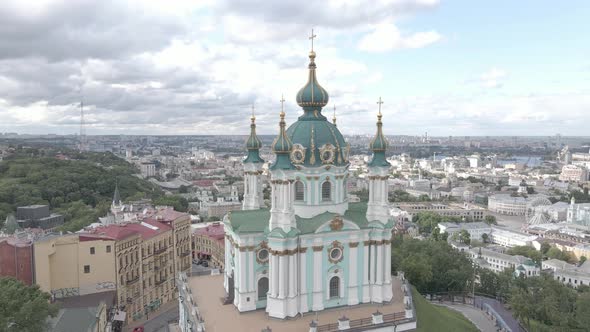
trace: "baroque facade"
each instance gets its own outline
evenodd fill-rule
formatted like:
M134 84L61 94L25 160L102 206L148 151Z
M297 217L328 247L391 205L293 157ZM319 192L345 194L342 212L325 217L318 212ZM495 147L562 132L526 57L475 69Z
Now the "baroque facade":
M251 133L246 142L248 154L244 161L245 187L243 210L230 212L223 219L226 238L225 253L224 287L227 295L226 302L232 302L241 313L264 308L270 317L284 319L308 312L363 303L384 303L392 300L391 259L391 236L394 222L389 213L387 180L390 166L384 155L388 144L382 132L380 101L376 135L369 146L374 154L369 164L369 202L350 203L346 189L349 176L349 146L338 129L335 116L331 123L321 112L328 102L328 93L319 84L316 77L315 51L309 53L308 81L295 98L304 113L287 129L284 110L280 114L279 132L271 147L276 159L269 169L271 189L271 209L262 208L261 179L263 161L259 154L261 142L256 135L255 116L251 120Z

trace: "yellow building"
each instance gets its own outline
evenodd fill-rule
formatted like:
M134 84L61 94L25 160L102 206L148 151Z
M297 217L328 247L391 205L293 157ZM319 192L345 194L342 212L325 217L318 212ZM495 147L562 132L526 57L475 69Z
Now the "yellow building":
M197 258L210 260L211 266L222 269L224 268L225 252L225 237L223 225L219 222L215 222L198 229L193 233L195 253Z
M59 236L51 235L37 240L34 244L34 255L35 283L39 285L42 290L51 294L55 298L59 298L90 294L99 292L112 291L116 290L115 277L115 267L113 263L115 255L115 241L105 236L74 234Z
M177 295L175 277L180 272L191 268L190 245L190 215L177 212L170 208L161 208L154 211L147 218L130 223L113 224L97 228L88 233L48 236L35 242L34 247L36 283L40 285L41 289L52 294L54 298L69 297L107 291L117 291L117 307L126 312L128 321L138 320L168 302L175 300Z

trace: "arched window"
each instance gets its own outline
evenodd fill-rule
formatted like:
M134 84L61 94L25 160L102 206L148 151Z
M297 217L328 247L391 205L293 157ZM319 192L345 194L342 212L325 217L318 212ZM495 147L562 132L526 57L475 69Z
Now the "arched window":
M305 198L304 191L304 184L300 181L296 181L295 184L295 200L298 201L304 201L304 196Z
M322 201L331 201L331 185L330 181L325 181L322 185L322 191L321 189L322 195Z
M340 297L339 294L340 278L336 276L335 276L331 278L329 284L329 297L331 298L335 298Z
M269 281L267 277L263 277L258 280L258 300L266 300L267 295L269 288Z

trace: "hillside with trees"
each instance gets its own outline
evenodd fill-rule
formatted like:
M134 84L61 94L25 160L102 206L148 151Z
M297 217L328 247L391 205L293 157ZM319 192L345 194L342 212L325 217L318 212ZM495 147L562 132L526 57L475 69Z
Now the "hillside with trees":
M51 149L19 148L13 154L0 162L0 223L4 223L7 216L15 213L17 207L34 204L46 204L50 206L51 211L63 214L66 222L61 229L67 231L75 231L96 221L98 217L106 215L117 183L122 199L127 200L149 198L155 201L163 200L163 192L156 186L149 182L134 176L137 172L134 166L111 153L101 153L66 151L58 151Z

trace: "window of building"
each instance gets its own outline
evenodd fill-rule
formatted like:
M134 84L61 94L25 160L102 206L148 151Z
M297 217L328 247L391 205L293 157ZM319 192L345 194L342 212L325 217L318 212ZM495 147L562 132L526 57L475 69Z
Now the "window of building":
M331 199L331 185L330 181L325 181L322 185L322 201L330 201Z
M112 246L108 245L106 247L106 252L109 253L111 252L111 247Z
M331 278L329 284L329 297L331 298L335 298L339 297L339 291L340 281L339 277L335 276Z
M264 300L266 299L269 288L269 281L267 277L262 277L264 278L260 278L258 282L258 300Z
M304 201L304 184L300 181L296 181L295 184L295 200L298 201Z
M93 255L95 254L95 247L90 247L90 254Z
M84 265L84 273L90 273L90 266L88 265Z

